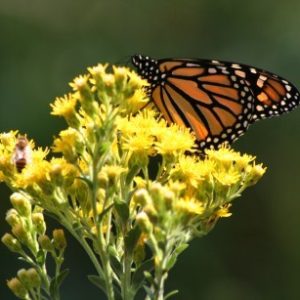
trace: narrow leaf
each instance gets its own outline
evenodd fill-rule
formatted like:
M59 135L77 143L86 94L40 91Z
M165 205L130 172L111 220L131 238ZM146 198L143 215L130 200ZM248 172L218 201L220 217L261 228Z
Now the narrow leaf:
M134 228L130 230L125 238L125 246L128 251L131 256L133 252L141 235L141 230L139 226L135 226Z
M129 208L126 202L122 201L119 201L115 202L115 208L119 216L120 217L123 224L126 224L128 220L129 216Z
M170 292L164 297L164 300L166 300L175 295L178 294L179 291L178 290L174 290Z
M87 277L92 284L93 282L93 284L104 292L106 293L106 290L105 283L104 279L100 278L99 276L93 275L88 275Z
M144 272L146 271L151 272L153 269L154 268L153 259L148 259L143 263L136 269L132 278L132 288L136 291L138 291L141 287L143 284L145 280L145 276Z

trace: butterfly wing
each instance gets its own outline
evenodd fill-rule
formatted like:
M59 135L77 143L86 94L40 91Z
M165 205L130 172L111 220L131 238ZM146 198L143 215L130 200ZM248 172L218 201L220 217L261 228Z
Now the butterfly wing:
M245 78L249 84L249 86L254 96L254 110L252 118L252 122L278 115L291 111L299 105L299 92L293 84L285 79L277 75L267 71L249 66L240 64L241 65L235 64L236 69L232 71L237 74L237 78L241 76Z
M201 149L216 146L225 141L231 142L235 140L246 131L250 124L258 120L282 114L291 110L299 105L299 92L290 82L272 73L246 65L222 61L198 59L168 59L154 60L147 56L135 55L132 59L133 64L137 67L138 73L150 83L149 90L153 101L162 114L169 123L174 122L180 125L190 127L195 133Z
M159 70L161 74L165 74L164 80L152 87L152 99L168 122L174 122L183 126L190 127L195 133L198 141L201 148L214 147L225 141L232 142L245 132L248 127L252 117L254 108L254 100L253 95L244 79L233 80L230 71L227 66L219 63L206 60L159 60Z

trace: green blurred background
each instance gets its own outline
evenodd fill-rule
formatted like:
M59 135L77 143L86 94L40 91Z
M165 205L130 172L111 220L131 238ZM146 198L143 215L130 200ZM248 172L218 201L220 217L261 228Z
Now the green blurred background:
M49 103L56 97L69 91L68 82L76 75L85 71L86 67L102 62L127 64L130 54L141 53L156 57L191 57L214 58L245 63L273 71L287 78L300 88L300 0L213 1L209 0L187 1L172 0L167 1L91 0L0 0L0 131L15 129L25 132L41 146L51 145L52 137L65 126L62 121L49 115ZM180 293L174 299L232 300L246 299L300 299L299 281L300 277L300 186L299 182L300 166L299 148L300 144L300 109L290 114L255 124L233 147L239 150L257 155L259 161L264 162L268 167L268 172L260 183L246 192L233 206L233 217L220 221L215 229L205 238L193 241L189 249L181 256L177 265L171 273L168 284L169 289L179 289ZM65 265L71 268L72 273L67 279L63 288L62 300L105 299L86 279L84 275L93 273L93 268L75 241L69 237L69 246ZM1 244L0 249L0 300L15 299L5 286L5 279L12 277L23 264ZM9 229L4 220L6 211L9 207L9 191L2 185L0 192L0 232L2 236Z

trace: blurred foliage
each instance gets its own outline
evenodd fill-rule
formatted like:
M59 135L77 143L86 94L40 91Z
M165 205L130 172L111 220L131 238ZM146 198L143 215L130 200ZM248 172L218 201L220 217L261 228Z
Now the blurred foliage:
M68 82L79 73L83 73L86 67L101 62L127 64L131 54L142 53L156 57L192 57L215 58L240 62L267 69L283 76L300 86L300 47L299 18L300 2L296 0L277 1L265 0L241 1L177 0L153 1L91 0L2 0L0 4L0 125L1 131L17 128L35 138L40 145L50 145L52 138L63 125L56 119L49 116L49 103L56 97L69 91ZM246 193L235 205L233 218L220 222L214 232L206 238L194 242L190 248L181 258L171 274L169 286L181 290L176 299L236 300L241 299L299 299L300 253L299 183L300 109L291 114L256 124L233 146L240 151L254 154L269 167L266 176L259 185ZM72 274L65 283L63 299L81 300L83 295L88 299L99 299L97 290L87 282L85 275L94 271L74 240L68 247L66 264L70 265ZM12 295L5 285L5 279L13 275L22 264L15 260L15 256L0 245L0 299L13 299ZM8 228L4 221L5 213L8 207L8 191L2 187L1 194L0 226L2 235Z

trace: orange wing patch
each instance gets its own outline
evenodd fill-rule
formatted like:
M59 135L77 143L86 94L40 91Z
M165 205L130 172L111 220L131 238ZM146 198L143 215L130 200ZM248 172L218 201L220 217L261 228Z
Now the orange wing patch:
M163 98L165 105L167 108L169 114L175 123L177 123L179 126L186 127L186 126L183 120L180 116L176 110L165 90L163 88L162 92Z
M267 94L263 92L261 92L258 96L257 94L257 99L261 102L266 105L271 105L272 103Z
M227 128L231 126L236 122L236 118L231 114L227 111L221 108L217 107L216 107L212 109L216 112L224 127Z
M239 103L219 96L214 96L215 100L220 104L226 107L236 115L239 115L242 111L242 105Z
M171 120L167 111L163 103L163 99L161 99L161 87L159 86L155 88L152 94L152 98L159 111L160 111L168 123L172 123L172 120Z
M187 77L198 76L204 73L205 70L202 68L194 68L192 67L188 68L184 67L182 68L178 68L173 71L172 70L172 75L187 76Z
M182 65L182 63L177 61L170 61L168 62L164 62L159 65L159 68L161 72L163 72L170 71L171 69Z
M277 81L273 79L268 79L267 82L269 84L282 96L284 96L286 93L285 86L284 88L283 84L278 81Z
M263 88L263 92L267 94L270 99L271 100L276 102L280 100L280 96L277 92L272 86L268 85L267 85Z
M184 113L186 118L196 135L197 139L202 140L206 138L208 134L208 131L201 120L200 116L198 115L191 104L178 93L173 89L167 85L166 89L170 96L176 103L179 107L182 112Z
M212 104L212 99L203 90L199 89L198 84L195 82L190 80L184 79L172 78L168 78L169 82L176 86L181 90L187 95L196 100L207 104Z
M200 81L213 83L225 85L230 87L231 83L228 77L229 76L221 75L209 75L207 76L202 76L198 78Z
M214 115L211 111L211 110L205 107L198 105L197 105L199 109L200 109L203 114L205 119L206 119L212 135L219 135L222 131L223 129L221 125Z
M232 99L237 100L239 99L239 95L238 90L234 89L235 88L223 87L212 85L204 84L203 87L207 90L213 93L223 96L228 97Z

